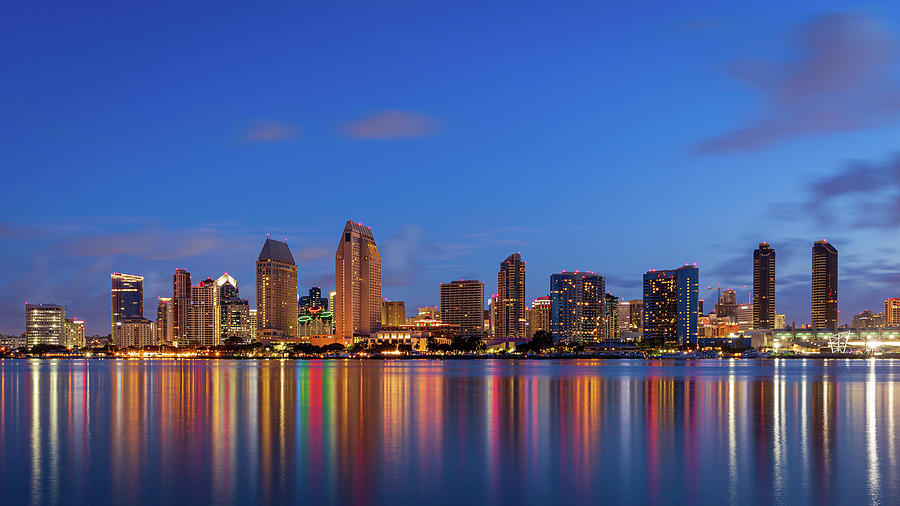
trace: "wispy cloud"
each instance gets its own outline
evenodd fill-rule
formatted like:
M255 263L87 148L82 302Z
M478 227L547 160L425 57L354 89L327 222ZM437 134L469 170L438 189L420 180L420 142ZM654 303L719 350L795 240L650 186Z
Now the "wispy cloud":
M900 83L895 76L898 62L898 43L895 37L872 19L859 14L843 14L822 15L799 27L789 36L787 48L794 55L790 60L778 62L745 60L732 63L728 67L730 74L754 88L762 97L763 105L756 118L732 131L706 140L694 148L697 153L706 154L759 150L779 142L808 135L866 129L900 119Z
M242 141L253 143L265 143L281 141L293 138L299 136L300 132L294 125L285 122L270 120L259 120L254 122L242 135Z
M371 114L360 119L343 124L341 130L347 137L359 139L377 139L386 140L415 138L433 135L439 131L438 124L434 119L417 113L395 110L389 110Z

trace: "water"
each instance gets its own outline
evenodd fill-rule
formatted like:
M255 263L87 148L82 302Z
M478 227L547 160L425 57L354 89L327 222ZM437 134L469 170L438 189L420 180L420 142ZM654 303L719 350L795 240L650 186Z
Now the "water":
M900 501L897 436L900 361L556 361L40 361L4 360L0 362L0 488L4 503L244 503L539 504L599 502L612 504L895 503Z

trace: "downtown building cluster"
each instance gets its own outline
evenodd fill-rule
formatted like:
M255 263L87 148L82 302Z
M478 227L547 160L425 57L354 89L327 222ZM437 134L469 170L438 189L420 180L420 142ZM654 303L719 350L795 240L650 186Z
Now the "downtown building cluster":
M639 342L652 347L694 347L755 332L787 328L784 316L776 312L775 248L764 242L752 253L752 299L740 304L733 289L719 290L714 310L705 313L699 295L699 270L696 264L670 269L651 269L643 275L642 299L622 300L606 291L605 277L592 271L564 271L549 275L548 294L526 303L526 263L519 252L510 255L499 264L496 294L486 298L484 281L461 279L440 284L440 306L418 308L417 314L407 318L405 303L382 298L382 261L371 228L349 220L342 231L335 254L334 290L324 297L318 286L299 298L299 270L287 243L267 237L256 261L256 309L240 293L238 281L227 273L194 284L190 270L179 268L172 274L172 292L158 297L155 320L145 317L143 276L114 272L110 278L110 342L120 348L162 345L211 347L226 344L286 342L332 343L407 344L422 350L427 339L449 342L456 338L473 338L491 344L523 342L542 331L551 334L554 342L585 345L606 342ZM811 324L801 327L833 332L838 328L837 295L837 249L825 240L813 243L811 262ZM48 344L75 348L85 346L84 321L66 318L65 307L49 304L26 305L25 345ZM854 317L854 326L869 328L900 326L900 298L886 300L883 314L866 311Z

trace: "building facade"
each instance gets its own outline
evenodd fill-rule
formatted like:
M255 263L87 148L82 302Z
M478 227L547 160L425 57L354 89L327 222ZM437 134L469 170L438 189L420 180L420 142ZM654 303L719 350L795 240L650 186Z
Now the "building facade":
M218 286L214 280L208 278L191 288L191 304L189 320L188 344L203 346L216 346L221 344L221 311Z
M382 327L390 327L402 325L406 323L405 305L404 301L384 301L382 307Z
M762 242L753 254L753 328L764 329L775 328L775 317L776 313L775 298L775 277L776 257L775 250L766 242Z
M606 340L619 340L619 327L618 316L619 298L611 294L607 293L604 300L603 317L603 333L602 338Z
M173 332L172 343L177 345L186 343L188 338L190 310L191 306L191 290L192 284L190 272L184 269L176 269L173 279L173 294L172 301L173 307L172 326Z
M883 322L885 327L889 328L896 327L900 327L900 298L890 298L884 301Z
M252 337L250 317L248 300L240 297L238 281L226 272L216 280L219 298L220 314L220 339L223 343L227 338L241 343L249 343Z
M551 300L549 296L543 296L532 301L531 307L528 313L528 337L532 338L536 332L541 331L551 332Z
M333 312L335 321L335 336L341 338L367 337L376 333L381 328L382 292L382 269L381 258L377 248L371 228L348 220L345 226L335 256L335 284L336 288L335 305Z
M169 297L158 297L157 315L156 326L156 340L157 344L165 344L174 342L174 308L173 299Z
M838 252L835 247L825 240L815 242L812 248L811 315L812 328L824 330L836 330L838 325Z
M587 272L564 272L550 276L551 332L555 341L582 343L598 342L603 334L603 311L605 296L605 279L598 274Z
M257 322L257 336L263 335L262 330L268 330L267 335L279 335L286 338L295 338L299 336L298 327L298 269L287 243L267 238L256 262Z
M519 253L514 253L501 262L498 274L498 293L499 297L498 322L495 337L517 340L526 338L525 312L526 302L526 281L525 264Z
M64 345L69 348L73 349L82 348L86 345L84 321L78 320L75 318L65 318L65 332Z
M458 326L460 336L475 336L480 338L484 336L484 283L476 280L460 280L440 284L440 319L442 323Z
M698 299L699 293L699 273L697 267L685 266L674 270L651 270L643 275L643 329L642 340L652 346L684 346L697 344L699 307Z
M111 337L118 346L119 340L117 333L126 318L143 318L143 276L124 274L116 272L111 275Z
M151 320L141 317L137 318L127 318L121 323L119 335L120 337L117 346L122 348L152 346L156 345L155 326Z
M38 344L49 345L62 345L65 341L65 306L50 304L26 304L25 324L26 346L30 348Z

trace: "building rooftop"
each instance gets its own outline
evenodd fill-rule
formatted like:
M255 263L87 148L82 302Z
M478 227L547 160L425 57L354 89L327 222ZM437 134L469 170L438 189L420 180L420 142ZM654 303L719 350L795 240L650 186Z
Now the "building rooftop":
M273 260L288 264L295 265L294 260L287 243L267 238L258 258L260 260Z

